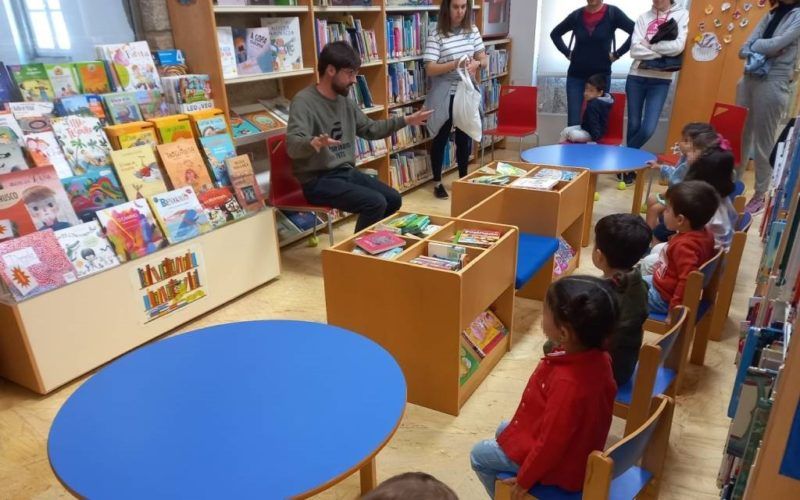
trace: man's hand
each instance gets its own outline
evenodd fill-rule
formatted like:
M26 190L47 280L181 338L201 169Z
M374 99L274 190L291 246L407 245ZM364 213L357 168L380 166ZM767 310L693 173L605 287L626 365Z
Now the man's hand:
M408 115L404 117L406 125L416 125L414 126L422 125L426 122L433 112L433 110L428 110L423 105L419 110L412 114Z
M315 150L318 153L324 148L341 144L341 141L332 139L328 134L322 134L311 139L310 144Z
M524 498L527 493L527 491L520 487L517 483L517 477L512 477L501 481L511 487L511 500L524 500Z

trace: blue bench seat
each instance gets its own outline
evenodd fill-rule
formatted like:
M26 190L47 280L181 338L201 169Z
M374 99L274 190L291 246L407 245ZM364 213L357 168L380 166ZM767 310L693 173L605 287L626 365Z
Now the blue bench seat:
M615 500L630 500L635 498L645 487L652 477L652 474L646 470L637 466L633 466L612 480L610 490L609 498ZM581 500L582 496L582 492L569 492L554 486L535 485L528 493L539 500ZM497 476L500 481L515 476L507 473L502 473Z
M552 257L558 249L558 238L525 233L519 233L519 241L515 287L518 290L524 287Z

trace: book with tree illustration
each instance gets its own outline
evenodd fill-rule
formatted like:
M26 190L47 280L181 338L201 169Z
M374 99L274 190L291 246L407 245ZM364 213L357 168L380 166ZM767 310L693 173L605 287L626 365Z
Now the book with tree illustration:
M54 133L74 173L80 175L91 169L110 168L112 165L110 157L110 146L101 123L96 117L74 116L52 118L52 124Z
M255 177L249 157L246 155L241 155L225 160L225 165L237 199L241 205L247 212L252 213L259 211L263 206L263 198Z
M199 138L211 171L217 186L231 186L231 181L225 168L225 161L236 156L236 151L231 136L226 133L219 135L213 135Z
M31 233L18 238L0 243L0 270L3 280L16 300L26 299L54 289L76 280L75 270L60 246L52 230L47 230Z
M133 259L155 252L168 244L155 220L146 199L136 199L120 205L106 209L97 212L97 217L114 249L120 261L124 262Z
M155 214L169 242L173 244L198 236L212 230L212 226L192 187L187 186L150 197L151 203Z
M78 278L90 275L120 265L119 260L111 245L105 237L101 227L97 221L93 220L79 225L54 232L58 242L75 270Z
M75 225L80 223L69 200L58 176L52 166L46 166L0 175L0 199L2 203L0 210L0 220L5 219L17 224L18 235L50 228L56 230ZM27 212L28 217L21 217L20 204Z
M142 145L114 151L111 154L119 178L126 195L129 200L140 198L148 198L153 195L168 191L152 148L148 145Z
M62 183L73 208L81 221L86 222L94 220L95 213L99 210L115 206L127 201L122 189L112 169L93 169L82 175L62 179Z
M194 187L195 193L200 194L214 187L205 164L194 140L179 140L179 141L158 145L157 149L163 165L174 188L189 186Z

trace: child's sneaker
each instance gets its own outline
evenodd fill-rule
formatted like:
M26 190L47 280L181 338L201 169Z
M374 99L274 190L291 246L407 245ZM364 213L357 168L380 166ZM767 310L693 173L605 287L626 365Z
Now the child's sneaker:
M760 213L765 207L765 195L754 195L750 200L745 207L745 211L753 215Z

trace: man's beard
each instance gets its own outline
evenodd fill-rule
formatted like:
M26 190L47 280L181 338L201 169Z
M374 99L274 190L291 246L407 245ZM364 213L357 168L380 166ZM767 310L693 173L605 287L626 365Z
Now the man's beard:
M352 84L348 84L343 86L338 85L336 82L333 82L332 85L333 90L337 93L342 96L347 97L349 93L349 88L350 88Z

